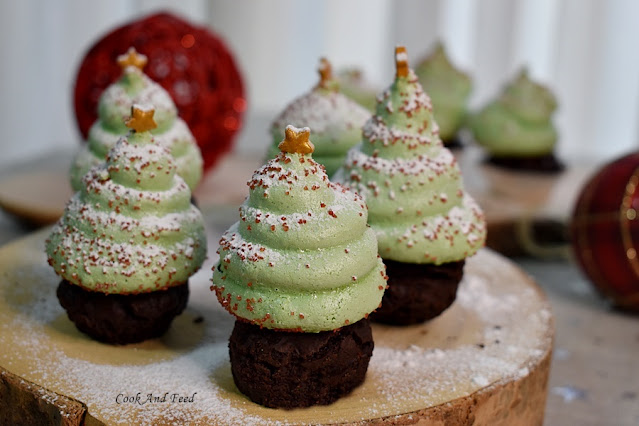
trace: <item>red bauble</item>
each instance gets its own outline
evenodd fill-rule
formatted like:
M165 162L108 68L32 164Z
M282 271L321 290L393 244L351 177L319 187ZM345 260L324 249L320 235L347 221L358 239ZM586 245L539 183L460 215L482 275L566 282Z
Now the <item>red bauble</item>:
M92 46L85 56L79 68L74 91L74 104L78 125L84 138L97 118L97 105L102 91L122 74L117 62L117 56L126 52L131 46L148 57L148 63L144 71L150 78L157 82L170 93L179 111L179 115L184 119L197 141L202 153L205 169L212 167L221 156L231 148L235 136L241 125L246 103L242 79L230 51L222 41L205 28L196 27L170 13L159 13L135 21L120 27L105 36Z
M571 228L573 248L578 261L583 270L601 293L612 300L618 307L639 312L639 153L634 153L623 157L603 167L586 185L579 196L572 218Z

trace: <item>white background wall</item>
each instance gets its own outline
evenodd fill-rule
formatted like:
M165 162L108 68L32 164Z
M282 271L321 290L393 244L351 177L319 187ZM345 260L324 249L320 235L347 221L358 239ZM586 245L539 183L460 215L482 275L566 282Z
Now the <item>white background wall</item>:
M413 64L427 53L437 37L443 39L454 61L473 75L475 88L470 106L477 107L493 97L524 63L534 77L554 88L561 107L555 119L561 134L559 154L570 160L585 158L604 160L639 147L639 1L631 0L294 0L184 0L177 2L154 0L50 0L0 1L0 167L57 149L72 147L79 143L72 108L72 89L77 67L86 49L106 31L137 16L167 7L200 24L208 25L232 47L245 77L252 114L272 114L316 83L317 58L325 54L337 67L354 64L363 68L370 81L382 88L388 85L392 76L392 50L395 44L406 44ZM267 141L262 141L243 140L239 151L262 150Z

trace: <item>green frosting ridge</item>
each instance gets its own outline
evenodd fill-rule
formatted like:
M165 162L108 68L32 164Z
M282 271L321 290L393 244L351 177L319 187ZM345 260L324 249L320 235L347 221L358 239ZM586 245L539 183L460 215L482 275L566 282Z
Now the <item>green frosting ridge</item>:
M335 180L359 192L365 199L369 208L369 223L376 233L382 258L403 262L440 264L460 260L473 254L485 244L486 228L482 211L472 198L464 192L460 170L454 156L444 146L438 134L438 127L433 117L431 102L412 70L408 70L407 76L398 76L388 90L378 96L376 112L364 125L362 142L349 151L344 166L335 174Z
M70 282L89 290L112 294L126 294L150 292L185 283L201 267L206 255L206 240L202 214L190 203L191 193L188 186L178 174L174 159L166 148L156 144L150 132L133 133L123 136L108 153L105 162L91 169L82 179L83 187L70 200L62 217L53 228L46 244L47 259L58 275Z
M318 85L310 92L293 100L274 120L270 129L272 141L267 153L269 159L274 157L279 153L278 145L284 138L284 128L290 124L297 127L308 126L313 133L313 142L315 146L313 157L316 161L325 166L327 174L330 176L342 165L347 151L361 140L361 128L370 115L369 111L341 93L336 90L336 85L331 88L324 88Z
M132 104L153 105L155 109L154 118L158 127L152 131L156 143L167 148L176 160L178 174L184 179L193 191L197 185L203 174L203 162L200 151L194 138L185 122L177 116L177 109L168 92L150 79L136 67L128 66L119 80L105 89L100 98L98 109L98 119L90 129L87 142L81 147L73 161L70 171L71 187L77 192L83 187L82 178L90 168L104 161L108 152L116 143L120 136L127 133L128 129L124 124L124 119L129 117Z
M219 251L220 259L213 270L213 287L221 304L233 315L268 328L314 332L336 329L345 325L354 323L365 317L379 306L386 285L385 268L377 253L377 244L374 232L367 225L367 208L361 197L339 185L330 182L323 168L309 154L281 153L255 172L248 184L250 188L249 195L239 210L240 219L221 238Z
M552 122L552 115L558 106L555 98L549 89L531 80L524 68L496 100L492 101L470 119L469 125L475 139L489 152L494 156L522 157L546 155L552 153L558 137L557 131Z
M446 54L443 44L438 43L432 53L417 66L415 71L421 84L430 97L433 105L435 119L439 126L440 136L444 141L451 140L463 125L467 112L468 99L472 90L472 83L470 77L465 73L455 68Z

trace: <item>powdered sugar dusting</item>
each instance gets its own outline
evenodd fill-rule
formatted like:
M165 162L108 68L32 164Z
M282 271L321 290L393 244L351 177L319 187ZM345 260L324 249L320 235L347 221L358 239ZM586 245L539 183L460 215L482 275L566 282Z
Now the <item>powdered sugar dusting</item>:
M360 129L370 115L368 111L339 92L327 93L313 91L292 101L273 122L270 130L273 135L283 136L284 129L289 123L297 126L308 125L312 128L312 141L317 142L336 140L340 133L350 129Z

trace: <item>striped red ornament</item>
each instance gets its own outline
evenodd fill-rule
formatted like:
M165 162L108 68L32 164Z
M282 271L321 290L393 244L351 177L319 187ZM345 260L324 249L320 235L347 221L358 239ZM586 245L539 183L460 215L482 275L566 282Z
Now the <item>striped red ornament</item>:
M633 153L618 159L606 165L593 176L583 188L572 214L571 229L572 246L577 260L582 269L601 294L610 299L618 307L639 313L639 153Z

